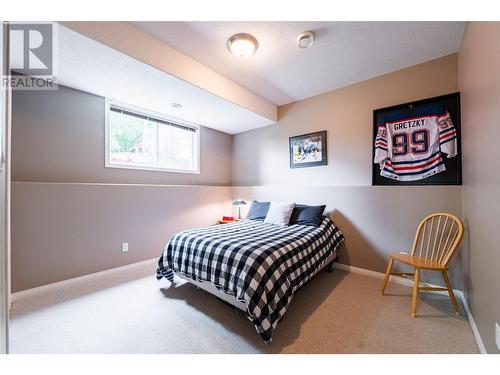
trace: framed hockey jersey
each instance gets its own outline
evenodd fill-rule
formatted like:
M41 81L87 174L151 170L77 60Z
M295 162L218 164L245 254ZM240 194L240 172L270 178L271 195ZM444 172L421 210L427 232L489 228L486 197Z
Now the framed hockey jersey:
M375 110L373 117L373 152L372 185L461 185L460 103L459 92L448 95L442 96Z

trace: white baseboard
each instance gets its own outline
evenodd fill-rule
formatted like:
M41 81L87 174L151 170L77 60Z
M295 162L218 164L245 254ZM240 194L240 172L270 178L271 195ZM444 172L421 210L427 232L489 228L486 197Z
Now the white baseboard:
M461 300L465 310L465 312L472 330L479 350L481 354L487 354L483 342L476 325L463 291L455 289L453 289L455 296ZM383 279L386 274L379 272L365 269L357 267L334 262L333 267L338 269L371 277L379 279ZM395 283L407 286L413 286L413 282L411 280L393 276L391 276L389 280ZM439 291L433 293L443 294L448 295L447 291ZM432 284L428 285L432 287L440 287L440 286Z
M365 269L348 265L338 263L334 263L334 267L348 272L351 272L379 279L383 279L385 276L385 274L380 272ZM390 281L398 284L412 287L413 283L411 280L395 276L390 276ZM455 295L462 299L463 292L460 290L454 289ZM438 291L433 293L448 295L447 291ZM429 284L430 287L443 287L438 285L433 284Z
M17 292L11 294L11 303L52 291L74 284L91 280L100 277L132 270L132 269L139 268L150 263L153 267L157 260L157 258L153 258L147 260L123 266L102 271L77 277L33 288Z
M480 352L482 354L487 354L487 352L484 345L481 337L470 309L464 293L462 293L461 297L464 308L468 319L475 338L477 344Z

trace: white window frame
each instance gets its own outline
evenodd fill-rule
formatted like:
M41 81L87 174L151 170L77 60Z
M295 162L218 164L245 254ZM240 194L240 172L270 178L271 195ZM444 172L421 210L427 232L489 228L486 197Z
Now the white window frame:
M155 112L120 102L109 99L105 99L105 167L108 168L127 169L140 170L156 171L173 173L196 174L200 174L200 147L201 141L200 126L190 122ZM126 164L114 163L109 160L109 154L110 150L109 145L109 132L110 128L109 123L109 117L110 107L118 108L141 115L176 124L191 128L195 130L195 140L196 144L194 148L196 154L194 157L195 167L193 170L179 169L174 169L151 166L142 166Z

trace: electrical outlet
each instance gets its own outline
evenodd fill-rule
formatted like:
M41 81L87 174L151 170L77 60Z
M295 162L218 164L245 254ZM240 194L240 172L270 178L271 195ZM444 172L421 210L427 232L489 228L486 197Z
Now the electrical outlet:
M128 250L128 243L122 243L121 247L121 251L123 252L127 252Z
M495 326L495 342L498 349L499 351L500 349L500 327L499 323L496 323Z

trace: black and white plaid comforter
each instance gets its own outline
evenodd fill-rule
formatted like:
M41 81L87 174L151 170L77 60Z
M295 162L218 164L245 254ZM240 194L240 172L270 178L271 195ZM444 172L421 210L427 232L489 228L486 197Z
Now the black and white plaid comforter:
M196 281L210 282L218 289L245 303L247 316L253 323L259 335L267 342L271 341L273 332L277 324L286 311L293 297L295 291L326 266L328 260L345 239L330 219L325 217L320 227L293 225L284 228L254 220L244 220L234 223L189 230L175 234L167 244L158 262L157 279L164 277L172 282L176 272Z

